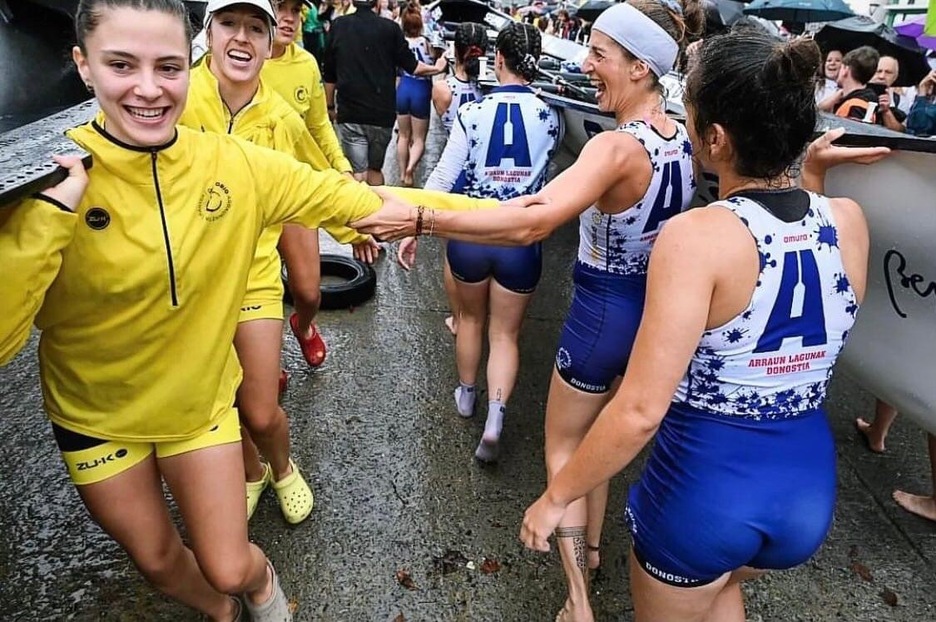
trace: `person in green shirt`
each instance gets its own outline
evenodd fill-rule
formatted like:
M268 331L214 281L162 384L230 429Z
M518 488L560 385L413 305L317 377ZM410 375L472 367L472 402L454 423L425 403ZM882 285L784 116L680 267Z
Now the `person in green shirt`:
M307 9L304 13L302 29L303 47L313 55L320 62L324 50L325 38L324 26L322 22L319 18L318 8L314 2L308 2L306 5Z

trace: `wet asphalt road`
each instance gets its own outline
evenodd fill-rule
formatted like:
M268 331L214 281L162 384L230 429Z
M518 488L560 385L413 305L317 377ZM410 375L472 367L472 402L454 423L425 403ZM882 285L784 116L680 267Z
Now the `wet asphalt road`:
M431 240L421 245L418 268L408 274L384 257L379 261L377 297L354 311L321 312L319 323L331 350L323 368L309 372L292 337L284 338L284 364L292 376L284 405L290 416L294 455L316 491L316 508L307 523L291 528L281 518L273 494L268 492L251 524L251 535L273 560L296 609L296 620L348 622L423 621L551 621L565 598L558 555L525 552L517 539L522 512L544 487L542 416L554 349L568 303L577 231L570 225L546 241L544 279L530 309L521 341L522 369L505 425L503 458L497 467L480 467L472 456L483 427L483 414L467 421L456 415L450 393L456 381L452 339L442 321L447 312L441 286L439 242ZM835 380L828 406L839 444L839 502L833 531L816 557L802 568L765 577L746 586L749 619L765 622L812 621L936 621L936 526L902 512L889 497L895 486L924 493L929 485L923 435L911 422L897 420L884 457L867 452L853 430L853 418L869 414L873 399L841 375ZM0 371L0 437L5 448L0 473L0 620L197 620L196 615L156 594L138 575L124 554L90 521L66 475L41 408L34 338L14 362ZM594 603L598 620L629 620L632 612L626 585L625 556L629 540L619 520L625 486L638 475L643 456L614 482ZM427 162L437 158L442 142L434 127ZM412 578L411 590L398 582L398 570ZM388 158L388 182L396 180L395 165Z

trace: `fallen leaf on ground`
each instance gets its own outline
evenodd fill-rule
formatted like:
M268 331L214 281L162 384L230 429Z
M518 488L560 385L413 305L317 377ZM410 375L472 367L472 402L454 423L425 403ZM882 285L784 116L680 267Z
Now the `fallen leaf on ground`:
M862 564L856 561L851 564L851 569L857 574L865 581L869 582L873 582L873 577L871 572L869 568Z
M499 562L494 559L484 558L479 570L484 574L491 574L499 571L501 567Z
M395 576L398 583L405 588L409 590L414 590L418 589L418 587L413 580L407 570L401 569L396 572Z
M404 617L402 613L400 613L394 618L393 622L406 622Z
M293 614L298 610L299 604L297 600L298 599L293 598L289 600L288 604L288 608L290 613Z
M881 596L885 603L895 608L898 604L898 599L896 593L887 588L883 588L885 589L881 592Z

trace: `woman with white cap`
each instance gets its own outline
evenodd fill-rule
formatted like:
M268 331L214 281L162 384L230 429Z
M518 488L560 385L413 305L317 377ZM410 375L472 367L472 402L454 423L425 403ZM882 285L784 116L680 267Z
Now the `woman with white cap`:
M257 247L234 341L245 375L237 393L239 414L246 432L243 445L247 480L247 515L251 517L265 488L270 485L276 493L285 520L294 524L308 517L313 505L313 494L290 456L289 423L278 401L283 324L283 289L278 246L283 249L291 273L309 275L317 282L318 270L305 269L304 264L318 263L317 243L318 231L290 225L286 236L282 224L264 230ZM331 168L330 162L309 133L297 112L261 78L261 70L270 54L277 17L269 0L214 0L208 4L205 22L209 51L192 69L189 96L180 124L204 131L232 134L253 143L289 154L319 170ZM334 234L343 241L366 242L369 238L347 229L337 229ZM269 462L260 462L257 449Z
M574 273L575 293L561 336L546 409L546 463L550 477L559 472L576 449L624 373L643 310L647 263L652 244L665 221L689 207L694 191L691 145L685 127L666 116L660 78L673 69L690 33L698 32L704 18L697 0L676 1L634 0L608 8L595 22L583 71L591 77L600 110L614 113L619 128L595 136L586 144L576 162L530 200L544 203L529 209L503 209L483 216L435 214L435 235L484 243L527 244L543 239L567 220L580 216L580 245ZM556 533L570 592L558 619L592 620L587 587L590 571L599 565L599 545L607 498L607 484L603 484L568 506ZM379 236L397 235L399 223L368 218L364 229Z

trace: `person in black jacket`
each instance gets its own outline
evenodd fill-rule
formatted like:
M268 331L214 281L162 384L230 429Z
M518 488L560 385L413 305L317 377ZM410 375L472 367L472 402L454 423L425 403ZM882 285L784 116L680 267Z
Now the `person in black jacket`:
M418 61L410 50L399 25L376 14L374 0L355 1L356 12L340 17L332 23L326 42L323 76L329 115L337 123L343 150L351 163L355 178L373 185L381 185L385 182L381 171L396 117L396 80L399 69L416 76L432 76L445 70L446 62L443 56L433 66Z

